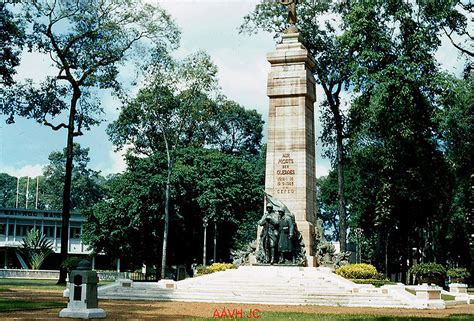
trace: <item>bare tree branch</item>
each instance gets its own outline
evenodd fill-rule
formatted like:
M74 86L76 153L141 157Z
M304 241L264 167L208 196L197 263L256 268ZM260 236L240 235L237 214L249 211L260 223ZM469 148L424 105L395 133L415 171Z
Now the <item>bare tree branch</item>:
M443 28L443 29L446 35L447 36L454 47L459 50L463 53L468 55L472 57L474 57L474 52L472 52L468 50L463 48L454 42L454 41L451 36L452 32L448 33L444 27Z
M56 131L62 128L69 128L67 127L69 126L64 123L60 123L60 124L56 126L50 123L45 119L43 119L43 124L46 126L50 127L55 131Z
M141 32L139 35L131 40L126 47L122 49L122 55L118 55L115 57L108 59L106 58L102 59L86 71L83 74L77 83L80 87L84 82L84 81L100 67L109 65L121 60L123 57L123 53L125 53L134 43L142 38L145 34L145 32Z

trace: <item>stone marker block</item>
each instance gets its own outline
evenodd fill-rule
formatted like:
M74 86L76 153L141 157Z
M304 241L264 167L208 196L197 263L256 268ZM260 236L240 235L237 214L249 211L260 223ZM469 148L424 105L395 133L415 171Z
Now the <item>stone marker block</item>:
M129 288L133 287L133 281L130 279L120 279L116 281L120 283L120 287Z
M426 284L423 284L423 285L415 287L415 290L417 299L428 300L440 300L441 298L441 288L437 286L430 286Z
M167 279L163 279L158 281L158 287L162 289L164 289L173 290L177 288L177 285L175 281L173 280Z
M451 283L453 284L449 284L449 292L453 293L454 294L467 294L467 284L457 283Z
M81 318L85 319L94 318L106 318L106 312L102 309L98 307L97 284L98 282L97 272L91 270L90 262L82 260L79 264L76 270L72 271L69 276L69 290L68 292L69 296L67 308L63 309L59 312L59 317L76 318Z

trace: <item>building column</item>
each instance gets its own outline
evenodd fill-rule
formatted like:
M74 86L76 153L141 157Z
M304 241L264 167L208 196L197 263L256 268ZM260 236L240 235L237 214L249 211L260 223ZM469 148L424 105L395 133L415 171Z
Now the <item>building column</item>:
M57 223L58 222L54 221L54 246L56 251L58 250L57 247Z
M117 272L120 272L120 258L117 258Z
M5 237L5 241L8 242L9 240L9 218L7 218L6 222Z

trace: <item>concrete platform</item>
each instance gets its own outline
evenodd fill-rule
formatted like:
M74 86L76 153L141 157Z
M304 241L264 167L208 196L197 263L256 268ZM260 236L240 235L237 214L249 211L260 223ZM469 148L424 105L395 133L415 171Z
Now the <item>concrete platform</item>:
M327 268L272 266L244 266L239 268L188 279L176 282L174 288L167 289L159 286L157 282L133 282L130 287L125 287L119 282L98 288L99 299L151 300L197 302L234 303L288 305L309 305L361 307L413 308L422 309L446 308L444 304L430 304L429 300L421 300L414 295L406 291L404 285L388 285L378 288L371 285L356 284L333 273Z

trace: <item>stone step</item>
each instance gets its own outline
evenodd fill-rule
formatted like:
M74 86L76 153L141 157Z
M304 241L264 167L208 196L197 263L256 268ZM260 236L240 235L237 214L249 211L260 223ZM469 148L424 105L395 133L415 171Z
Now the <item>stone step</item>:
M177 287L177 290L184 291L193 291L200 290L204 291L208 290L227 291L255 291L260 293L267 292L295 293L299 293L303 292L308 293L320 293L322 294L334 292L335 293L352 293L351 291L343 288L337 287L294 287L290 288L286 287L255 287L248 285L244 285L234 286L230 285L222 286L211 285L207 286L181 286L183 285ZM379 295L379 292L376 292L375 295ZM145 288L148 289L154 289L152 288ZM160 289L157 286L156 289ZM366 293L371 293L369 292L363 292Z
M179 284L175 285L180 289L185 288L199 288L204 287L223 288L227 289L240 288L258 288L256 289L266 288L278 290L289 290L293 289L297 290L306 289L314 290L323 289L336 289L340 290L349 289L338 285L323 284L325 285L309 285L288 283L286 284L264 284L230 283L209 283L207 284ZM374 289L375 293L380 291ZM371 292L371 289L366 290Z
M128 289L124 289L120 291L113 291L117 293L136 294L142 293L145 295L170 296L177 296L195 294L198 296L245 296L254 296L259 298L264 297L273 297L275 298L280 297L284 298L290 296L294 297L318 299L322 298L327 299L352 298L355 300L369 300L373 301L382 300L393 300L387 295L377 295L362 293L355 294L349 293L317 293L308 291L289 293L284 292L260 291L261 290L246 291L232 290L232 291L216 289L204 289L200 292L192 290L177 290L173 291L161 289L145 288L143 289L132 288Z
M157 282L135 282L130 289L118 286L109 287L104 291L99 291L99 298L106 299L158 300L167 301L235 303L263 304L312 305L327 306L382 307L405 308L410 307L410 303L396 299L388 293L382 294L380 289L368 286L357 285L336 275L319 271L313 268L283 267L245 267L234 270L230 270L188 279L177 282L175 290L159 288ZM358 292L353 293L352 289L358 289Z
M336 306L371 307L391 307L396 308L405 307L409 307L408 305L391 300L383 301L354 300L353 298L335 299L322 298L318 300L311 298L293 298L287 297L283 298L265 297L246 297L244 298L236 296L218 297L212 297L203 295L197 296L193 296L175 295L167 297L159 296L154 297L143 293L133 296L133 299L140 300L154 300L173 301L196 302L219 302L224 303L273 304L284 305L282 304L293 305L300 305L304 304L326 306ZM131 299L128 295L121 294L109 295L100 298L107 299Z

